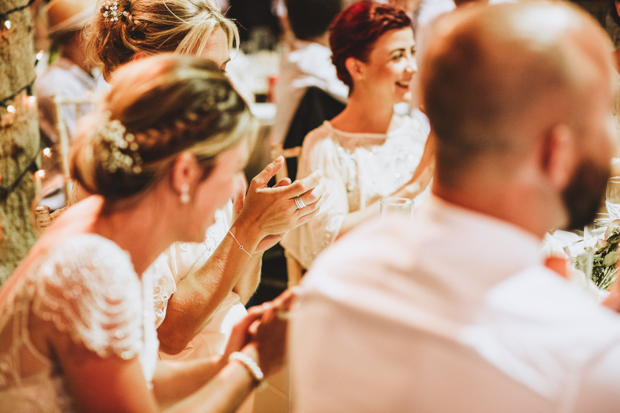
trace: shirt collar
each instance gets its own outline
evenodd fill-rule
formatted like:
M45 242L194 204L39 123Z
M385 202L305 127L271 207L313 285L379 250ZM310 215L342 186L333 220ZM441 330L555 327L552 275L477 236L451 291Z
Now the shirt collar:
M454 235L463 238L464 248L471 247L485 252L490 264L498 258L506 263L512 263L508 267L543 264L543 256L542 252L544 244L542 240L533 234L507 221L451 203L433 194L420 208L419 215L422 219L427 219L454 229Z

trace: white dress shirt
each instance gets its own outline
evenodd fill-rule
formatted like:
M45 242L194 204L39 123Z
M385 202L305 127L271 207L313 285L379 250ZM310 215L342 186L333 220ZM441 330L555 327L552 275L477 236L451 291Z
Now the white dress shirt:
M291 327L291 370L296 412L476 412L620 412L620 317L592 301L585 293L543 266L540 240L519 228L500 220L452 205L433 197L419 209L413 221L400 218L373 221L351 232L319 258L302 283L301 301Z
M57 143L55 108L52 97L56 94L60 94L66 97L81 98L93 98L99 94L106 93L109 87L98 70L94 68L92 74L87 73L72 61L61 57L48 68L45 72L36 82L36 93L38 101L39 115L39 125L41 130L52 142ZM62 108L70 139L74 139L77 129L77 115L75 106L69 105ZM84 115L93 110L95 105L90 104L80 105L80 114Z

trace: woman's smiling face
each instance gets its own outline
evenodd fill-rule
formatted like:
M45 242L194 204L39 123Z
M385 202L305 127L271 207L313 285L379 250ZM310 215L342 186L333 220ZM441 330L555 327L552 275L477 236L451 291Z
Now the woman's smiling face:
M417 67L414 56L415 52L415 42L412 28L405 28L386 31L375 43L368 57L368 62L360 62L363 72L362 81L368 89L382 101L393 104L410 101L412 97L412 78L417 71Z

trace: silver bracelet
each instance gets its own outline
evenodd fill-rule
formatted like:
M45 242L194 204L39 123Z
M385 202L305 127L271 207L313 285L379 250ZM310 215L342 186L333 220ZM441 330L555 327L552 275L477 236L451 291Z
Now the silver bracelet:
M239 246L239 249L246 253L248 256L252 258L253 257L252 254L250 254L236 238L232 233L230 230L228 232L236 242Z
M249 356L243 353L239 352L232 352L229 357L229 362L235 360L241 362L247 369L258 384L262 382L264 378L264 374L256 362Z

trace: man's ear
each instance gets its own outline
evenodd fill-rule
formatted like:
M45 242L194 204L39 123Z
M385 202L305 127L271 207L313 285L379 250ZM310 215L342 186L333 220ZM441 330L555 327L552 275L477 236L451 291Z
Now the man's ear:
M171 182L173 190L180 195L187 193L191 194L193 193L202 174L202 169L195 159L194 155L188 152L183 152L175 160L171 170Z
M140 60L146 58L150 56L146 53L142 51L138 51L133 54L131 60L134 61Z
M541 167L542 171L548 178L549 182L561 191L568 185L576 166L577 156L575 138L570 128L564 124L560 124L553 127L546 136L542 146Z
M348 57L345 62L345 66L351 77L353 79L358 81L362 79L364 74L362 63L357 59L352 57Z

